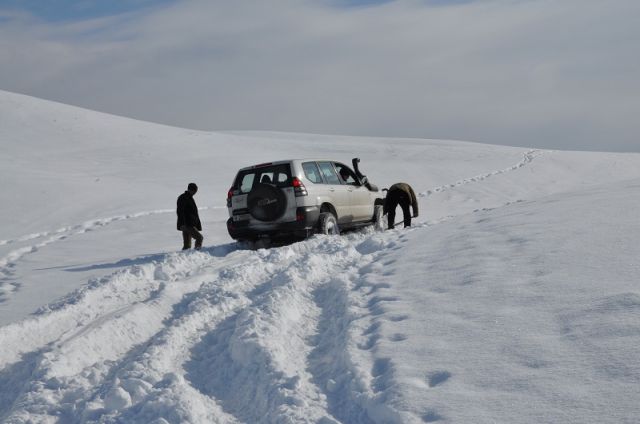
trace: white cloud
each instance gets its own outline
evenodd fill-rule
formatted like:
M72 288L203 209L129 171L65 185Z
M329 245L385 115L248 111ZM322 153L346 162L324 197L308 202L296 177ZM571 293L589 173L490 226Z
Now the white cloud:
M634 0L563 0L497 0L433 7L422 1L398 1L371 7L339 8L320 2L284 0L276 2L250 1L235 2L194 0L181 2L146 15L138 14L71 24L49 24L15 16L0 26L0 87L124 115L190 127L214 129L268 129L330 133L452 138L504 144L563 148L640 151L638 112L640 108L639 58L637 53L640 31L635 16L640 16L640 4Z

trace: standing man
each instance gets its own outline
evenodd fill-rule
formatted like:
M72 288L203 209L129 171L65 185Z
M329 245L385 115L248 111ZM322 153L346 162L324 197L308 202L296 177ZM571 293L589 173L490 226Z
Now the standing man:
M193 198L198 189L196 183L189 183L187 191L180 195L177 200L177 229L183 233L183 246L182 250L186 250L191 248L191 238L195 239L195 249L198 250L202 247L203 237L199 231L203 231L199 217L198 209Z
M395 223L395 211L397 206L400 205L403 211L404 227L409 227L411 224L411 217L409 209L410 205L413 210L413 216L414 218L418 217L418 202L415 193L409 184L403 183L398 183L391 186L388 190L384 206L384 213L388 215L388 228L393 230Z

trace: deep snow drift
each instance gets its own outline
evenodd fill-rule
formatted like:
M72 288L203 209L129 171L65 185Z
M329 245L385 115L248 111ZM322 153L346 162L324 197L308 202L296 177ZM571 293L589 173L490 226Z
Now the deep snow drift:
M134 121L0 91L0 329L0 422L37 422L193 422L455 423L635 422L640 411L640 361L636 350L640 340L639 240L640 155L544 151L446 141L366 138L265 133L205 133ZM414 228L382 232L364 231L337 237L320 237L272 250L242 250L226 234L225 194L237 168L257 162L312 155L345 161L361 156L363 171L380 187L406 180L420 193L421 213ZM200 252L179 253L180 235L174 228L174 200L191 180L197 182L207 248Z

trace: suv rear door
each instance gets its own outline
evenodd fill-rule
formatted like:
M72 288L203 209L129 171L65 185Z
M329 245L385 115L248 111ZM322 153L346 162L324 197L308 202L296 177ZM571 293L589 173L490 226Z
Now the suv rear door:
M248 169L241 170L236 177L233 187L233 195L231 199L231 207L232 217L235 222L239 224L268 224L270 220L260 220L251 215L249 208L248 201L249 193L260 184L265 184L270 185L282 191L286 200L284 212L272 221L283 222L296 221L296 203L294 190L291 181L291 169L289 163L281 163L279 164L271 164L257 165Z

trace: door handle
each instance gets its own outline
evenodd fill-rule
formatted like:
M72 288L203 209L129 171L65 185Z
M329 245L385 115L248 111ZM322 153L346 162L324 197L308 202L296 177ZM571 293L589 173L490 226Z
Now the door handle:
M332 187L328 189L330 190L328 191L335 192L335 188Z

